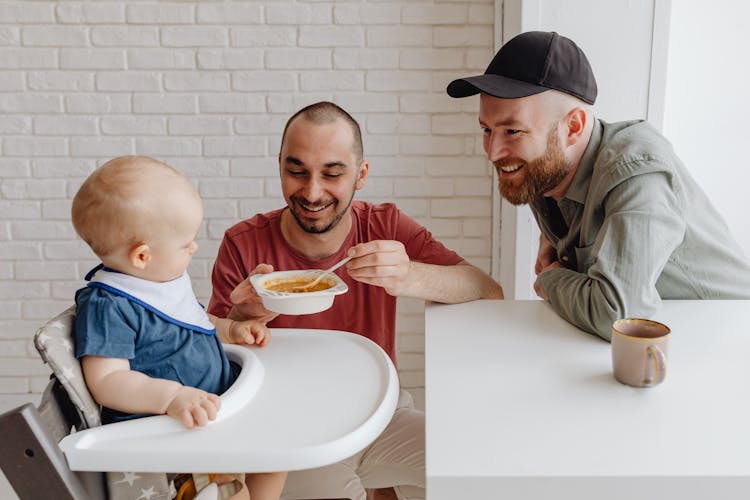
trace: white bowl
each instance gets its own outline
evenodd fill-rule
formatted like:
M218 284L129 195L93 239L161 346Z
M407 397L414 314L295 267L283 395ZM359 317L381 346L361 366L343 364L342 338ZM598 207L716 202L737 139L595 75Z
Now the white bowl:
M282 314L293 315L309 314L324 311L332 306L335 296L348 291L348 285L337 275L333 272L322 279L327 281L333 285L329 288L324 290L312 292L280 292L269 290L264 287L270 282L276 282L297 279L311 280L317 277L324 270L291 270L287 271L280 271L264 274L256 274L249 277L250 281L257 293L261 297L264 307L268 310Z

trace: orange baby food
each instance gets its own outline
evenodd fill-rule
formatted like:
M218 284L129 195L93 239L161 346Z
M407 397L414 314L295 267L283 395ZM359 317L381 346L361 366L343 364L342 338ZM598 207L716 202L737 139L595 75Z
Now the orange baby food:
M334 286L333 282L324 279L312 287L302 289L298 288L312 282L316 278L308 278L297 276L292 278L269 280L262 285L268 290L279 292L294 293L300 293L326 290Z

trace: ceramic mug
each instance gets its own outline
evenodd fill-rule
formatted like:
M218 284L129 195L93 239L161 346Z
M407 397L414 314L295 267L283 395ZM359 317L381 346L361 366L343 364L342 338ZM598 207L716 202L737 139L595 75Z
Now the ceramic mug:
M652 320L636 318L628 318L616 321L612 326L612 335L611 344L613 369L614 377L621 383L635 387L651 387L657 385L663 381L666 375L667 351L670 329L665 325Z

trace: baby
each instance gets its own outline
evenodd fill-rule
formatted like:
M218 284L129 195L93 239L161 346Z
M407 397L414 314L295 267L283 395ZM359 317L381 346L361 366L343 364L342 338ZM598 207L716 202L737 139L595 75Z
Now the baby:
M264 323L253 321L240 322L208 315L196 299L186 269L198 247L195 241L203 216L202 203L198 194L186 178L168 165L148 157L128 156L110 160L86 179L73 200L72 221L76 231L102 262L86 276L89 285L75 292L76 316L75 324L76 356L81 360L85 381L95 400L102 405L102 423L108 423L155 414L166 414L181 421L187 428L204 425L215 418L220 407L219 397L236 379L239 368L228 361L221 342L264 345L270 336ZM278 499L287 473L247 474L240 491L230 498ZM232 480L227 475L220 475L219 482Z

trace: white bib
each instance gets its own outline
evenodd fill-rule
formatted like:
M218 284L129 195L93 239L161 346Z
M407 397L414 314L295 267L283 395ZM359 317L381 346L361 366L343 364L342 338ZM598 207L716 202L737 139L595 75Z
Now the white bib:
M90 286L100 287L127 298L145 307L167 321L203 333L215 334L215 329L206 312L196 298L187 272L178 278L168 282L153 282L101 267L88 276Z

